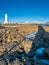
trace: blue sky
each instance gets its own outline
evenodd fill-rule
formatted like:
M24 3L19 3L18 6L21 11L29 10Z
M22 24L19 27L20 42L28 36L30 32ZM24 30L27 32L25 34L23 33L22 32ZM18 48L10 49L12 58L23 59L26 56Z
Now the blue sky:
M3 22L4 20L4 16L6 12L8 15L8 19L10 22L15 21L13 22L20 21L18 22L26 21L31 22L29 21L34 22L36 21L41 22L49 22L49 0L0 0L0 22Z

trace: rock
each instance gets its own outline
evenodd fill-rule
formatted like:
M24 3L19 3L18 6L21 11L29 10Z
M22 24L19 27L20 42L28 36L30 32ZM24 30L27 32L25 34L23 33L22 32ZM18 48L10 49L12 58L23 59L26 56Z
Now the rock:
M32 41L31 41L27 39L26 40L24 44L24 49L25 53L31 52L30 51L32 47Z
M49 59L49 48L46 48L44 51L44 53L47 59Z
M39 59L46 59L45 55L43 54L39 54L35 56Z
M5 58L3 58L1 59L0 57L0 65L8 65L8 64Z
M41 47L39 48L35 51L36 55L41 54L43 54L43 52L45 48Z
M13 65L23 65L19 60L17 57L16 60L15 60Z
M34 59L34 65L49 65L43 62L38 59Z
M25 60L24 65L34 65L34 63L33 58L26 57L26 62Z
M0 53L5 53L3 52L7 49L3 46L0 46Z
M35 51L36 55L37 58L40 59L45 59L45 56L43 52L45 48L39 47L41 48L39 48Z
M35 48L36 49L40 47L45 47L45 48L49 46L49 33L44 30L42 26L39 26L38 29L38 31L34 39L33 44L33 45Z
M40 47L42 48L38 48L35 52L36 52L36 54L33 58L34 62L34 65L42 65L40 64L45 65L49 65L49 61L48 56L47 54L49 54L48 52L46 55L47 49Z
M35 54L35 51L32 50L26 54L28 57L33 58Z
M27 62L26 60L25 65L31 65L31 64L28 60Z

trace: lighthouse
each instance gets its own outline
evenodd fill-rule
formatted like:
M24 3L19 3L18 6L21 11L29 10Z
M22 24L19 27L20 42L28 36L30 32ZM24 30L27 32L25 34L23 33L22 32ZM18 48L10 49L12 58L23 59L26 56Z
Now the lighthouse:
M5 15L5 20L4 24L8 24L8 17L6 13Z

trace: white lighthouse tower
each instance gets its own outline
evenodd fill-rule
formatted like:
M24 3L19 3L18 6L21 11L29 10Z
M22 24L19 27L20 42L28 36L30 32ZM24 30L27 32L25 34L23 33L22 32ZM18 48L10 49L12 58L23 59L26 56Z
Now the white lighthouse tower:
M6 13L5 15L5 20L4 24L8 24L8 17Z

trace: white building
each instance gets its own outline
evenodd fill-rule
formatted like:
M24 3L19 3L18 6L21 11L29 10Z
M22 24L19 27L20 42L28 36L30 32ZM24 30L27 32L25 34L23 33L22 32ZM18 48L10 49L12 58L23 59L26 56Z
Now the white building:
M6 13L5 15L5 20L4 24L8 24L8 17Z

